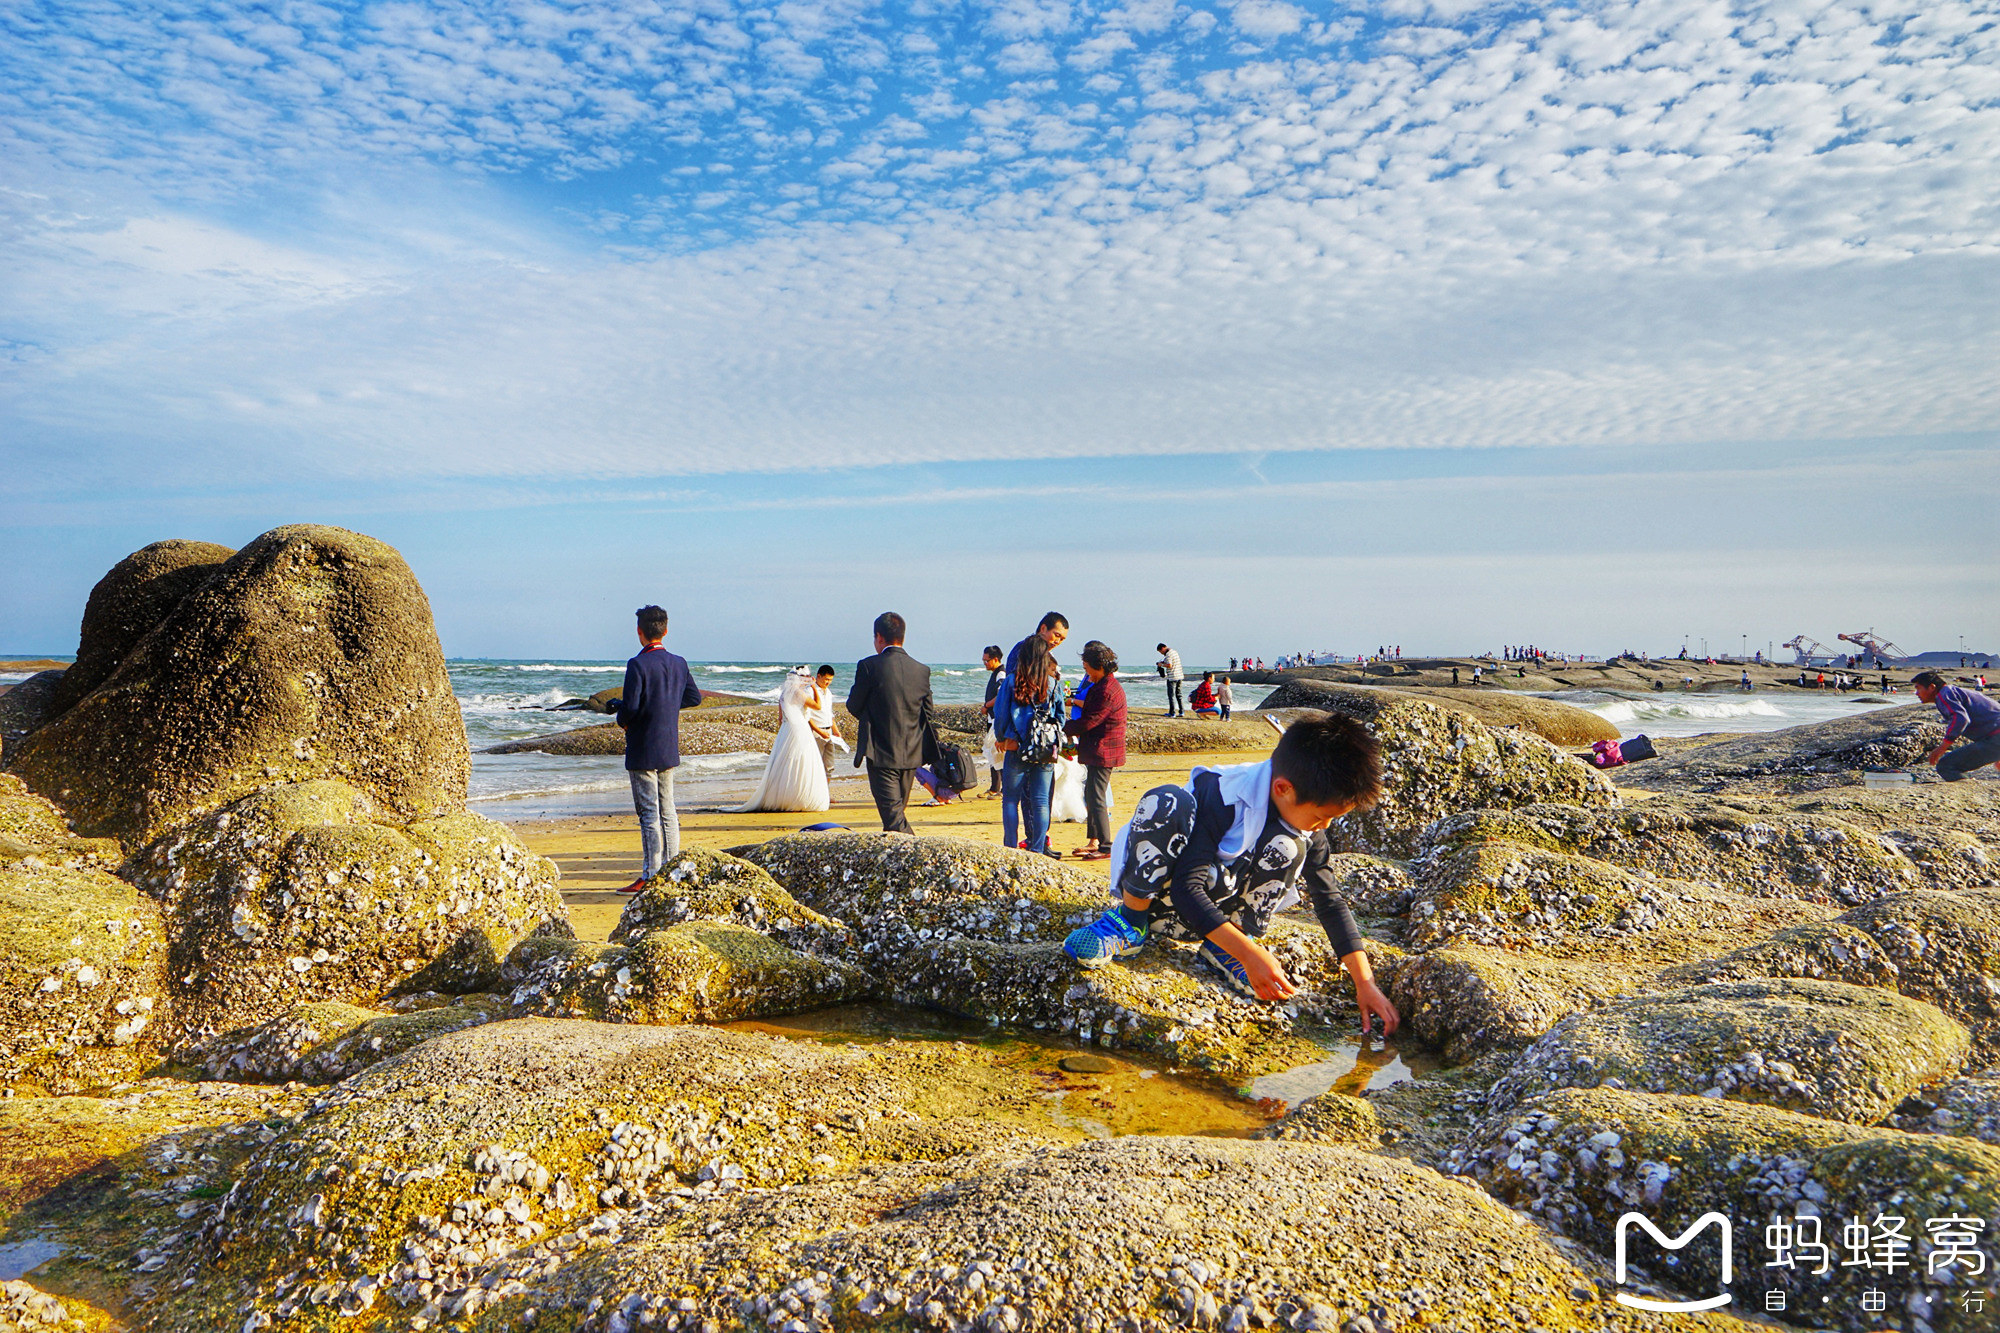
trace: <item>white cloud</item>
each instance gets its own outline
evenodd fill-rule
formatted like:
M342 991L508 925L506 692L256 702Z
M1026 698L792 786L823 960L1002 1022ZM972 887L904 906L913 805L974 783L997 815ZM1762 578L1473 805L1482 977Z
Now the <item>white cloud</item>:
M1231 9L1231 20L1238 30L1257 38L1270 39L1295 33L1303 26L1305 15L1302 10L1281 0L1236 0Z

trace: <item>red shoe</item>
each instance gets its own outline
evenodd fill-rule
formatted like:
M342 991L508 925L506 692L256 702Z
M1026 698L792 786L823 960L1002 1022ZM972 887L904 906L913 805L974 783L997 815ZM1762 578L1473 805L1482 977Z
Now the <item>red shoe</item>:
M644 890L649 881L642 877L615 891L621 894L638 894Z

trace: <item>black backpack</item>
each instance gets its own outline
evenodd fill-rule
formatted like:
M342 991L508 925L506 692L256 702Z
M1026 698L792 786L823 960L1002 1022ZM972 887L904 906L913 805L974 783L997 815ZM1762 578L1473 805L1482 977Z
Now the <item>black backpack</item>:
M939 741L936 747L937 754L933 769L940 782L954 790L962 792L978 785L979 780L974 755L964 747L954 743Z

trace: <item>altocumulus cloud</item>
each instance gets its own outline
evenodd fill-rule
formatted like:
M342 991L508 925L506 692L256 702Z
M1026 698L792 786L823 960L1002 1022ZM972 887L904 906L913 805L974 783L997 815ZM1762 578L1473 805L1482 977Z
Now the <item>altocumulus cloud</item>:
M88 446L169 486L230 477L612 477L933 460L1452 445L1640 444L1984 431L1997 425L2000 33L1983 4L1599 3L1549 10L1414 0L1336 9L1274 0L763 5L646 3L128 6L71 2L11 5L0 17L5 452L23 485L63 489L71 450Z

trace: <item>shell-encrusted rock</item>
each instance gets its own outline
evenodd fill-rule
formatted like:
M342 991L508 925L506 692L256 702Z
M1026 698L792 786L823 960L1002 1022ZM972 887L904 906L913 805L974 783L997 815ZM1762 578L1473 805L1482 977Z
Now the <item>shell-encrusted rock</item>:
M185 1055L198 1064L207 1078L240 1082L298 1082L320 1084L340 1082L367 1067L431 1038L506 1016L504 1001L492 995L465 996L461 1003L429 1006L407 1013L389 1014L338 1003L302 1004L260 1025L221 1033Z
M299 525L269 531L226 560L124 652L109 675L72 706L21 742L9 765L35 789L57 801L79 831L142 845L167 828L274 783L336 778L363 790L400 823L463 811L469 765L464 729L424 594L400 554L381 542L337 528Z
M95 869L55 867L30 858L0 865L0 1047L0 1084L7 1088L62 1093L133 1079L158 1059L166 1015L163 971L168 953L159 909L125 882Z
M1467 715L1490 727L1518 727L1562 746L1587 746L1598 740L1617 739L1620 734L1615 726L1593 712L1560 701L1521 694L1399 686L1375 687L1309 679L1288 681L1262 700L1257 711L1297 710L1332 711L1339 697L1363 700L1419 699L1428 704Z
M1488 1096L1494 1110L1555 1088L1608 1086L1651 1092L1692 1094L1768 1105L1860 1124L1879 1123L1909 1094L1958 1072L1971 1046L1965 1030L1934 1007L1884 991L1832 982L1782 979L1711 984L1623 998L1563 1020L1534 1043Z
M168 978L181 1030L189 1041L272 1018L297 1004L327 1000L365 1005L397 989L468 993L499 985L501 962L516 942L531 935L571 935L552 862L527 850L503 825L466 813L399 826L380 822L381 808L360 790L332 780L270 786L170 833L133 858L128 873L163 903L173 936Z
M799 902L758 865L720 852L689 848L669 860L625 906L609 938L613 944L632 943L649 932L697 920L739 925L768 935L790 949L832 956L847 955L853 948L852 934L842 922L829 918Z
M787 1014L861 999L877 991L876 979L849 963L796 951L749 927L703 919L647 929L627 944L593 945L572 940L532 939L519 944L507 963L512 1011L517 1014L656 1024L730 1020Z
M1372 953L1377 981L1399 1012L1405 1037L1434 1048L1455 1064L1491 1051L1524 1048L1565 1016L1638 988L1646 978L1630 969L1605 967L1588 960L1560 960L1468 944L1421 954Z
M1790 1309L1807 1313L1815 1325L1862 1333L1887 1327L1969 1333L1990 1327L1990 1315L1959 1298L1989 1280L1992 1218L2000 1214L2000 1151L1972 1140L1860 1127L1741 1102L1601 1089L1558 1091L1488 1120L1450 1166L1477 1179L1494 1195L1607 1257L1615 1254L1619 1218L1637 1209L1666 1236L1679 1237L1710 1211L1732 1220L1736 1280L1753 1271L1756 1290L1782 1290ZM1720 1291L1722 1249L1712 1228L1678 1251L1665 1251L1634 1230L1628 1238L1630 1262L1676 1287L1699 1295ZM1889 1273L1877 1265L1846 1263L1845 1228L1859 1218L1871 1261L1891 1254L1905 1265ZM1870 1313L1861 1298L1869 1287L1896 1293L1887 1313ZM1954 1255L1943 1231L1976 1237ZM1775 1234L1791 1263L1767 1264ZM1976 1270L1968 1248L1987 1252ZM1905 1245L1879 1239L1900 1234ZM1946 1219L1942 1233L1928 1223Z
M29 863L29 868L96 869L115 871L123 860L123 850L114 839L77 838L52 802L28 790L18 777L0 773L0 864Z

